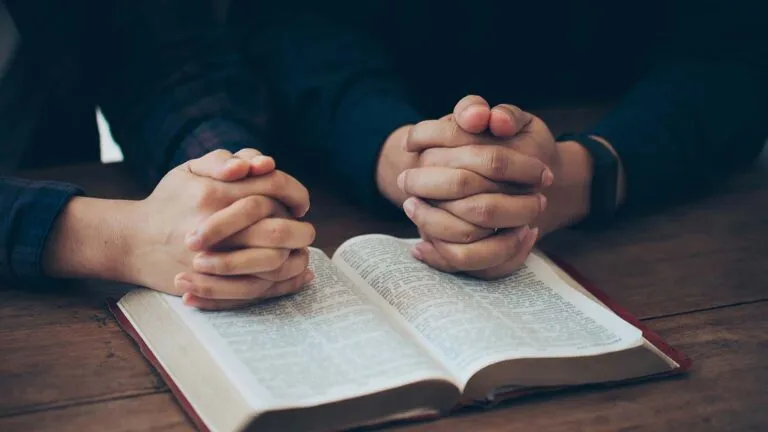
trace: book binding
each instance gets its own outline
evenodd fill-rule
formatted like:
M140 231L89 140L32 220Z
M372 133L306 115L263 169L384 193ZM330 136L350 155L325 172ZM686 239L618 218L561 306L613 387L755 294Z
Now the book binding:
M684 354L668 344L656 333L646 326L626 309L610 299L608 295L568 264L550 255L551 260L600 301L622 319L642 331L643 337L660 351L677 363L678 367L667 372L659 374L614 382L589 385L580 387L613 386L683 373L692 367L692 360ZM119 307L116 300L109 299L108 304L109 310L114 316L117 322L138 346L142 354L160 374L179 404L190 420L201 432L209 432L209 429L186 397L142 338L137 330ZM551 392L572 387L538 387L511 391L497 396L493 401L485 402L478 401L462 403L455 410L470 406L494 406L504 401L545 392ZM419 416L410 421L429 419L423 416Z

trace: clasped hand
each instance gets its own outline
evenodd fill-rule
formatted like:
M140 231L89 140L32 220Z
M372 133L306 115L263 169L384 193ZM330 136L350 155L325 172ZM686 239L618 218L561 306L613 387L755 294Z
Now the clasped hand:
M467 96L457 104L452 114L437 120L428 120L412 126L403 145L405 150L417 155L413 167L402 172L397 179L398 186L408 197L403 204L404 211L419 229L422 239L412 250L414 257L438 269L448 272L464 272L477 277L491 279L508 275L521 266L540 234L535 222L547 206L547 200L542 191L554 183L554 171L559 163L553 137L546 125L538 118L511 105L499 105L491 109L485 100L476 96Z
M315 230L310 224L296 220L309 210L309 191L294 178L276 168L273 160L252 149L244 149L234 155L221 149L173 168L161 181L150 196L136 205L131 216L143 221L142 229L131 238L124 280L183 297L185 304L203 309L222 309L243 306L265 298L296 292L315 277L308 268L309 256L307 248L315 239ZM542 120L511 105L500 105L491 109L481 97L469 96L458 102L452 115L411 126L399 152L410 154L409 165L395 179L400 192L406 196L402 207L418 228L423 240L412 249L413 256L445 272L463 272L486 279L505 277L521 266L540 234L536 222L548 205L544 192L553 183L560 163L552 135Z
M142 232L135 238L127 266L133 282L182 297L186 304L203 309L221 309L242 306L258 300L294 292L313 279L313 274L308 268L308 246L315 240L314 226L294 219L303 216L309 210L309 197L307 189L292 177L276 169L273 160L252 149L244 149L234 155L224 150L218 150L176 167L163 178L150 196L136 206L144 225Z

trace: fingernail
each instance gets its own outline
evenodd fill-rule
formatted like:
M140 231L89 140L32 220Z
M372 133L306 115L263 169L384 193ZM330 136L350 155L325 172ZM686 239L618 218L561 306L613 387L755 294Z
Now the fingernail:
M530 227L527 225L518 230L517 235L518 239L520 242L524 242L527 240L527 236L530 231Z
M203 255L199 255L194 259L193 266L197 271L204 272L215 272L215 262L213 258L209 256Z
M243 162L245 162L241 159L237 158L232 158L227 161L225 165L225 169L230 169L235 167L239 165Z
M297 217L301 218L305 217L308 213L311 207L309 203L308 202L306 210L299 212L299 213Z
M415 209L416 204L415 202L415 198L408 198L403 204L403 208L407 216L412 220L413 216Z
M541 194L539 194L540 211L542 212L546 209L547 203L547 199L545 195Z
M259 155L252 158L251 161L252 164L260 164L267 163L273 160L274 159L268 156Z
M404 192L404 188L406 176L406 171L404 171L398 176L397 180L397 184L399 189Z
M201 249L202 245L202 239L197 228L195 230L188 234L186 240L186 244L189 249L194 251Z
M423 255L419 247L420 244L415 245L411 250L411 255L416 259L420 261L424 260L423 259Z
M187 292L185 292L182 296L182 301L185 305L189 305L190 299L193 297L191 293Z
M553 182L554 178L553 174L550 169L546 168L545 168L542 174L541 180L542 186L546 187L550 186Z
M527 240L533 244L534 243L535 243L538 238L540 230L538 227L530 231L528 235L528 239Z
M308 284L309 283L315 279L315 275L310 269L305 275L304 280L304 284Z
M193 286L192 282L184 277L185 276L180 276L175 280L175 284L176 288L182 291L184 291L185 295L186 295L192 290Z

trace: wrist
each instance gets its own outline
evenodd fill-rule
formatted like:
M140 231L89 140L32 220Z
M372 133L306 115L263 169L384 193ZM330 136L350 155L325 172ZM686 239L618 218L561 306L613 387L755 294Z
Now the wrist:
M554 184L545 193L550 204L541 218L542 231L546 233L564 227L576 224L584 220L590 214L592 185L594 177L594 162L589 150L576 141L566 140L557 143L558 158L561 165L560 173L556 176ZM621 205L625 198L626 189L623 168L620 159L611 145L603 138L596 136L591 138L604 145L618 160L616 184L616 194L613 203L616 209Z
M44 253L43 262L44 272L51 277L66 278L89 278L113 280L123 282L133 282L130 278L130 272L126 270L125 259L130 251L130 242L136 203L132 201L98 199L85 197L74 197L63 209L48 239Z
M397 185L397 179L400 174L407 169L415 167L418 158L417 154L406 151L404 144L413 125L407 125L399 128L389 135L383 146L377 163L376 172L376 182L378 190L384 197L397 206L401 206L407 197L405 193L401 191Z
M561 166L555 177L553 184L543 192L547 198L547 208L540 217L538 224L543 232L546 233L578 223L589 214L591 181L593 173L592 159L588 151L575 141L557 142L556 148L558 153L557 158L560 162Z

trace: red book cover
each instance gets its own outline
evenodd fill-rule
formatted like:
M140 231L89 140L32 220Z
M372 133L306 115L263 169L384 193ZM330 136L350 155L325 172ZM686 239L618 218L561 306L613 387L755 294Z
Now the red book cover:
M571 266L557 259L550 257L556 264L622 319L641 330L645 339L678 364L679 367L668 372L650 377L641 377L636 379L621 381L621 383L643 380L682 373L692 367L692 360L678 350L669 345L657 334L644 325L624 308L614 302L601 290L581 275ZM146 359L156 368L183 409L198 429L203 432L208 432L209 430L192 406L139 334L114 300L110 300L108 306L118 323L135 342ZM496 402L538 393L555 391L565 387L544 387L514 391L499 396ZM426 420L433 417L420 417L412 420ZM607 383L602 385L610 385L619 383Z
M142 354L153 366L159 373L184 411L200 432L209 432L208 428L199 416L190 402L189 402L157 358L141 337L137 330L119 307L114 299L110 299L108 302L109 309L118 323L124 330L135 342L138 346Z

